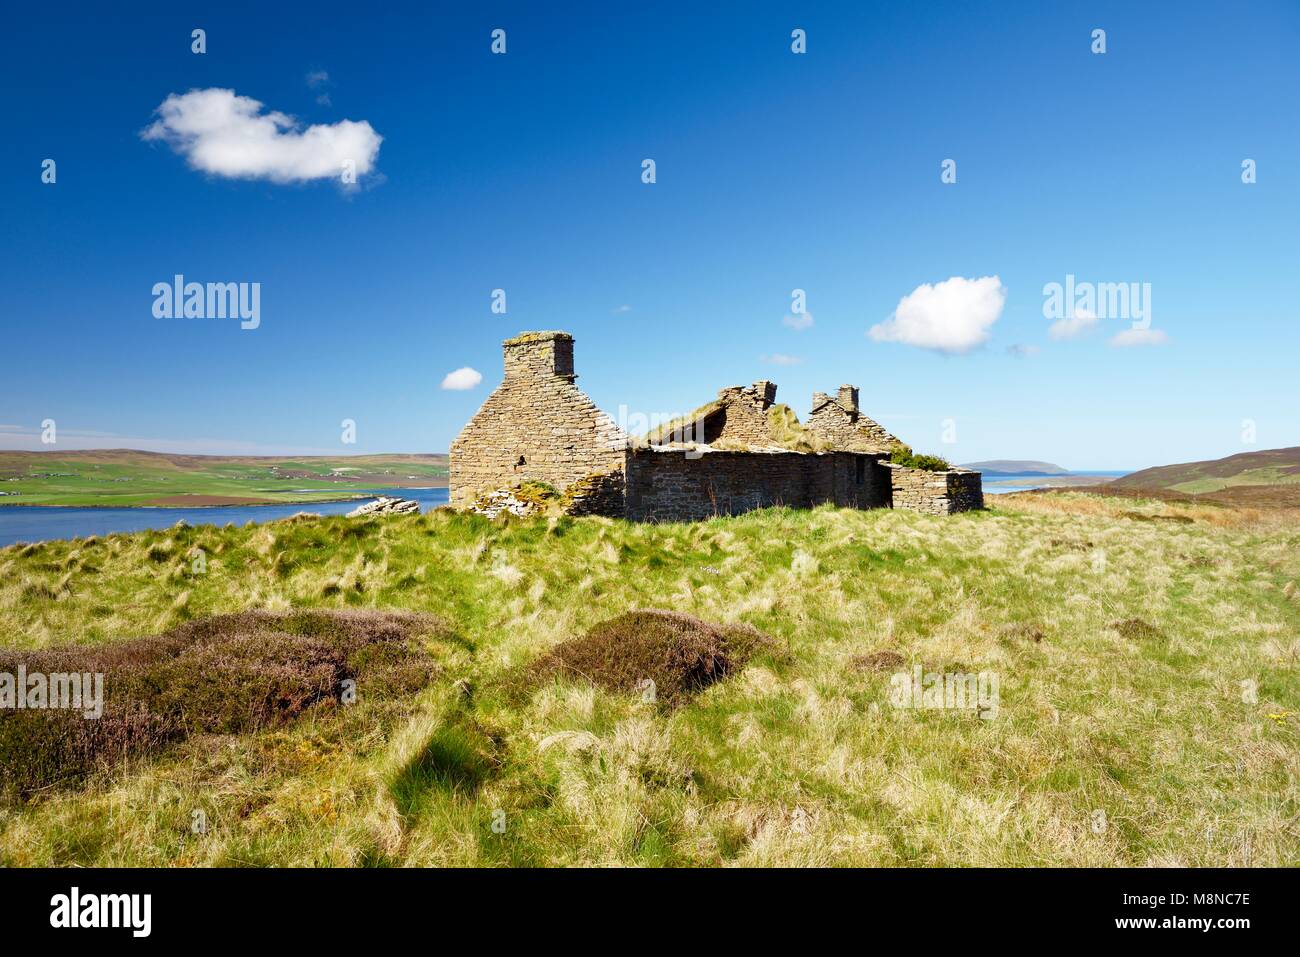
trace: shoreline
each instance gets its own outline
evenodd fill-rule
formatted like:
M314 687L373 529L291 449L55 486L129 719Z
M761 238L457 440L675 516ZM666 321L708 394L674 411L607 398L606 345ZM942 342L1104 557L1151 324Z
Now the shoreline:
M188 509L301 505L305 506L362 500L380 497L374 493L331 498L300 501L292 500L267 500L234 502L173 504L163 505L135 504L131 505L117 504L68 504L0 502L0 506L10 505L28 508L69 509L78 508L136 510L150 509L162 511Z
M1122 476L1106 474L1108 475L1086 475L1052 476L994 478L985 480L984 486L1017 487L1076 488L1107 484Z

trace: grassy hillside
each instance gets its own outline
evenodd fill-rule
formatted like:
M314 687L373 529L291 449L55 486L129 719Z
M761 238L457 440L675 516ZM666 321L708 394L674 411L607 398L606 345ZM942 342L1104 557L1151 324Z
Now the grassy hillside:
M1156 467L1129 474L1114 483L1117 487L1135 489L1161 489L1195 495L1245 486L1300 485L1300 447L1241 453L1220 459Z
M294 721L236 734L203 730L74 785L0 804L0 864L169 865L449 864L1288 865L1300 864L1300 529L1292 515L1055 493L995 502L989 511L942 518L901 511L768 510L691 525L635 525L604 519L489 520L445 512L370 520L297 519L256 527L201 527L0 549L0 631L12 647L40 650L68 640L104 649L228 611L304 609L408 609L441 623L414 650L431 662L413 690L394 696L360 680L355 705L307 708ZM757 629L753 655L680 703L646 699L632 680L595 687L589 663L618 649L593 647L610 619L636 608L670 608L721 625ZM1000 710L992 721L968 712L895 708L889 678L918 664L935 671L1000 675ZM217 715L233 690L213 672L190 671L194 693ZM306 636L292 642L326 659L330 650ZM547 671L546 661L578 661L575 668Z
M125 450L94 450L65 452L0 451L0 504L127 506L150 506L306 502L345 498L356 490L387 486L445 486L447 481L447 455L376 455L324 457L238 457L177 455Z

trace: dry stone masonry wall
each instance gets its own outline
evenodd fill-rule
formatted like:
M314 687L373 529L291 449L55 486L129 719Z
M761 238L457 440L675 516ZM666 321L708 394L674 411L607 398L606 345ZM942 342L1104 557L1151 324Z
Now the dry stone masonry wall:
M719 408L706 418L704 442L709 443L722 442L767 447L774 444L767 412L775 402L776 384L761 379L749 387L733 386L720 390L718 396Z
M627 439L621 428L574 385L572 337L562 332L534 332L505 341L505 377L452 444L450 452L450 503L464 508L485 492L527 481L543 482L561 493L585 477L623 468Z
M904 508L934 514L945 515L967 510L983 508L981 473L968 470L929 471L890 464L885 464L890 476L893 508Z
M813 409L805 426L832 441L837 447L877 451L889 451L900 441L873 420L861 414L858 407L858 388L851 385L840 386L837 398L832 398L823 393L817 392L813 394Z
M693 454L690 450L674 448L637 449L629 459L627 470L626 517L642 521L692 521L772 506L806 508L826 503L859 508L887 507L889 503L888 477L881 468L879 455L845 453L712 451Z

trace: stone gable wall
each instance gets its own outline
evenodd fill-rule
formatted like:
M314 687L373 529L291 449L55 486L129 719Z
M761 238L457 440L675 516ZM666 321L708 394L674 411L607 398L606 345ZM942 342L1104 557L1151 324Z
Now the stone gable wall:
M775 445L768 419L768 412L775 395L775 387L771 386L766 394L753 387L730 387L719 392L720 411L711 414L706 421L704 441L709 444L720 441L734 442L762 447Z
M533 333L505 342L505 378L452 443L450 461L450 503L464 508L483 493L527 481L544 482L562 493L580 479L623 469L625 463L627 439L616 423L573 384L572 339L564 334Z
M865 416L860 415L856 423L859 442L863 447L878 451L888 452L901 443L897 438L873 420Z
M967 470L954 470L935 472L888 464L885 467L890 475L892 503L894 508L904 508L932 514L945 515L984 507L981 479L981 473Z
M865 416L846 409L837 401L817 392L814 397L814 409L805 424L807 428L820 434L835 443L836 447L888 452L899 441L877 423Z
M809 416L805 424L807 428L820 434L839 445L847 445L857 437L852 416L837 403L828 399L816 408L821 397L814 397L814 410Z

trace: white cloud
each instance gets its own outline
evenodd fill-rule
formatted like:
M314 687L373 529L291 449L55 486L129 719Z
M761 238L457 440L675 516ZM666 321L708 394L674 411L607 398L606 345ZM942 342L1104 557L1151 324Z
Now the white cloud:
M612 314L625 314L633 310L629 304L623 304L612 310Z
M1074 338L1093 328L1098 321L1098 317L1087 309L1076 308L1070 317L1056 320L1049 328L1049 335L1055 339L1061 339Z
M802 364L805 360L800 357L777 353L775 354L761 356L760 360L766 363L782 366L794 366Z
M352 161L358 178L373 171L383 138L365 121L343 120L333 124L315 124L304 129L291 117L275 111L263 112L263 103L229 89L212 88L169 95L156 111L159 118L140 134L144 140L166 142L175 152L184 155L193 169L229 178L262 179L286 183L341 177L345 162Z
M798 332L803 331L813 326L814 322L813 314L806 312L799 313L785 316L782 321L784 325Z
M305 79L306 85L312 89L317 89L331 84L328 72L324 70L313 70L306 74ZM315 101L318 105L328 107L332 106L331 95L327 92L321 92L316 96Z
M470 367L463 367L445 375L440 387L445 390L467 390L476 387L482 380L482 374Z
M875 341L896 342L950 354L967 353L989 340L991 327L1002 314L1007 291L997 276L974 279L954 277L936 284L923 284L899 301L894 313L889 319L870 328L868 335Z
M1037 345L1027 344L1014 344L1007 347L1007 352L1014 357L1019 358L1028 358L1037 355L1041 350Z
M1157 346L1166 344L1170 341L1163 330L1147 328L1130 328L1120 332L1110 340L1110 345L1117 347Z

